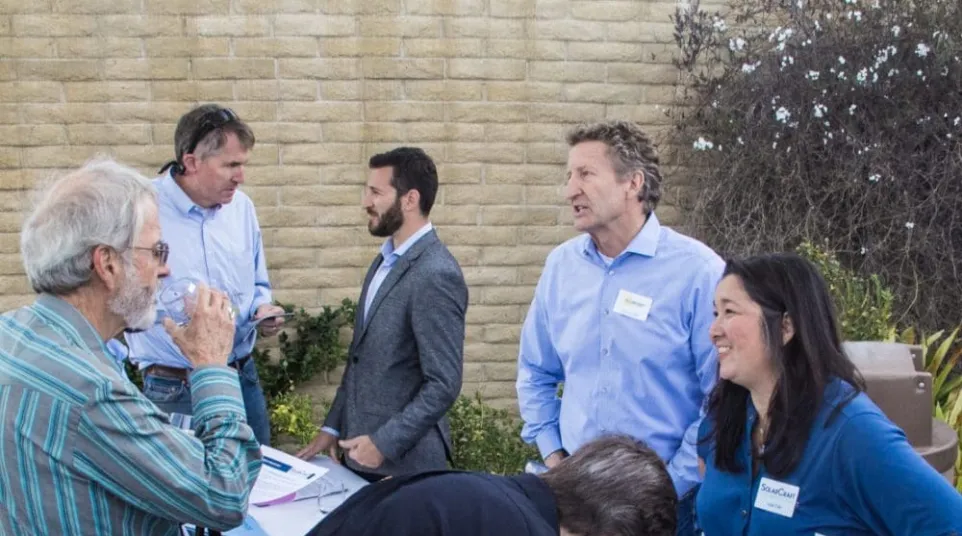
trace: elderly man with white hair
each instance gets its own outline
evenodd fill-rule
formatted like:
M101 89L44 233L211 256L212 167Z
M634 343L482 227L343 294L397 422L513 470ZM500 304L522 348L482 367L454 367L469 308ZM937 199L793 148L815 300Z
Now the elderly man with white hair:
M159 280L170 273L166 265L169 248L162 240L155 193L149 181L134 170L106 159L92 162L54 182L25 221L21 236L21 250L27 278L39 297L31 304L0 316L0 534L100 534L175 535L183 522L225 531L242 523L251 487L261 468L260 446L246 420L237 373L226 366L234 335L233 315L226 295L201 287L188 325L178 327L166 318L163 325L192 365L193 436L171 425L170 420L128 380L117 362L108 355L105 342L127 329L144 329L156 323L155 295Z

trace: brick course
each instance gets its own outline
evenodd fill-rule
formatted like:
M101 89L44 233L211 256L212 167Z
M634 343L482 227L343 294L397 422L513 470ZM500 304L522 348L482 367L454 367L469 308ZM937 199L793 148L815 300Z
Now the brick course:
M369 155L402 144L422 145L440 165L442 185L432 219L462 265L470 287L465 376L465 393L481 389L494 404L514 408L514 363L520 326L544 259L553 246L574 234L560 194L566 150L562 133L574 122L616 117L634 118L655 131L666 128L659 106L670 104L675 74L670 64L673 2L612 0L0 0L0 304L6 309L32 300L17 257L19 222L27 200L23 190L61 169L77 166L99 152L114 154L151 176L173 153L172 136L177 117L199 102L215 101L232 107L253 126L258 139L244 188L258 206L276 298L312 309L356 295L379 242L367 234L359 204ZM331 388L316 381L305 389L329 397ZM669 224L678 218L669 198L662 213Z

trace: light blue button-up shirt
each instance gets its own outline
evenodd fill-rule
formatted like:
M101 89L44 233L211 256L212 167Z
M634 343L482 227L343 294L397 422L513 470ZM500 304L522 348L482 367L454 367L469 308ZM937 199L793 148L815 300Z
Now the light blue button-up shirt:
M579 235L556 248L548 257L521 334L517 388L525 442L535 442L543 456L563 448L571 454L588 441L607 433L622 433L645 441L667 464L679 497L698 484L696 448L698 427L704 414L703 402L717 379L717 357L708 333L713 317L713 294L725 266L721 258L702 243L661 226L654 213L628 247L608 265L588 235ZM563 397L559 400L556 395L559 382L564 382Z
M428 222L412 235L396 249L393 242L393 238L389 237L382 245L380 252L383 260L372 278L368 288L363 309L363 322L368 322L368 312L381 285L397 261L424 236L433 230L433 224ZM326 426L321 429L335 436L339 436L339 431Z
M194 203L169 174L156 178L153 183L158 195L159 214L163 239L170 244L169 266L171 275L161 282L162 286L183 277L193 277L227 293L240 311L235 320L236 326L234 345L231 361L250 354L256 341L256 330L251 330L251 320L258 307L272 302L272 298L261 233L254 206L250 198L238 189L231 203L206 209ZM130 350L128 358L142 369L154 364L180 368L192 368L191 364L176 346L159 322L145 332L124 334ZM158 319L162 317L163 308L159 307Z
M383 260L378 269L372 278L366 296L363 312L364 316L363 320L366 323L368 319L368 313L379 288L390 272L395 263L421 238L433 229L433 225L429 222L404 241L396 250L394 246L393 238L389 238L382 244L381 251L381 256Z

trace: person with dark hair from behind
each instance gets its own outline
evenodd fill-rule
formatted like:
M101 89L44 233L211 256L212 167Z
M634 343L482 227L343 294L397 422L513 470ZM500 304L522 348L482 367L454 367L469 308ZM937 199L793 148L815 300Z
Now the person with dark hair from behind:
M362 204L369 217L368 230L374 236L386 238L368 270L358 303L346 370L320 433L297 455L307 460L324 451L336 462L340 459L339 449L343 449L344 464L369 482L410 472L445 469L451 453L450 426L446 415L461 391L466 310L468 306L468 291L460 266L439 238L429 218L440 183L434 162L423 150L413 147L400 147L369 159L370 172Z
M312 532L310 536L559 536L675 536L677 499L672 481L664 463L654 451L641 442L625 436L605 436L587 443L574 454L541 475L526 474L502 476L476 472L434 471L386 479L362 488L334 511Z
M793 254L775 254L730 261L715 292L716 318L709 331L718 352L720 378L709 399L707 413L699 432L699 458L705 475L696 503L698 522L707 535L867 535L871 534L942 535L962 533L962 496L912 449L905 436L865 394L862 378L841 348L838 325L826 284L813 264Z

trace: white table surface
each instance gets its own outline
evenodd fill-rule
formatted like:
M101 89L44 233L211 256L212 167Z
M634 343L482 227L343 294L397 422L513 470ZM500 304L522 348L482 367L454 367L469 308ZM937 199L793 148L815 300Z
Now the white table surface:
M248 512L270 536L302 536L314 528L326 516L319 511L316 497L294 502L265 507L250 506ZM341 495L340 503L344 501L357 490L369 483L345 467L333 462L326 456L319 455L309 463L330 470L322 477L332 481L341 481L349 491Z

